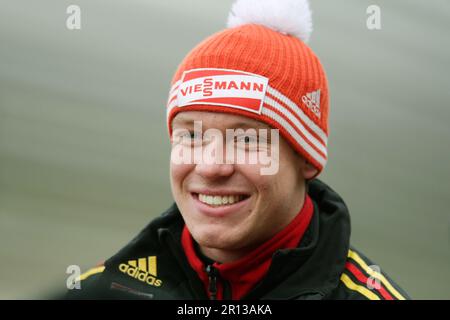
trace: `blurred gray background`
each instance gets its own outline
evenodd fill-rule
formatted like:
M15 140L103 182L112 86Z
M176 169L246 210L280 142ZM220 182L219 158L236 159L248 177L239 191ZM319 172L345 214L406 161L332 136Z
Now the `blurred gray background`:
M165 124L165 105L171 76L183 56L203 38L223 28L232 0L211 1L153 0L39 0L0 0L0 298L39 298L64 290L67 265L78 264L85 270L114 253L134 236L148 221L169 206L172 200L168 180L169 147ZM329 163L321 178L343 196L352 212L353 244L374 260L415 298L450 299L450 213L450 108L449 72L450 60L450 4L447 0L345 1L314 0L312 5L315 30L310 43L327 70L331 94ZM381 6L382 30L371 31L366 28L366 9L371 3ZM66 29L66 7L74 3L81 7L81 30Z

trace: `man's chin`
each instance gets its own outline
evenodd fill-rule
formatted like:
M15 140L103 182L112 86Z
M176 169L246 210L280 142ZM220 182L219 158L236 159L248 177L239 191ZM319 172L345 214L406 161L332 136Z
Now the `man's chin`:
M224 231L219 231L215 232L212 230L207 231L209 232L199 233L193 236L194 240L202 247L219 250L235 250L239 247L239 243L243 242L236 239L233 239L228 236L224 236Z

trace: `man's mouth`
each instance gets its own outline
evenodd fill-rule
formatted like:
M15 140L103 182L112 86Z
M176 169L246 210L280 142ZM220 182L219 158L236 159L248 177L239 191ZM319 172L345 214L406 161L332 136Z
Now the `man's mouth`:
M201 202L214 207L225 206L234 204L249 198L249 196L247 195L240 195L242 194L236 195L237 194L233 195L232 194L228 195L211 195L199 193L193 193L194 198L195 197Z

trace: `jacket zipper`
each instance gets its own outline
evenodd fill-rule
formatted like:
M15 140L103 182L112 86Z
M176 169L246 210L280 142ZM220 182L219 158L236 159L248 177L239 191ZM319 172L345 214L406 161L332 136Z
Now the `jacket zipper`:
M206 272L208 276L208 281L209 281L208 285L208 289L209 295L210 300L217 300L217 278L218 272L216 268L212 265L207 265L206 268Z
M208 264L205 269L208 276L208 291L210 299L211 300L217 300L217 290L218 292L217 285L218 281L220 281L222 285L222 298L223 300L230 299L231 301L231 293L230 284L226 281L220 278L220 274L218 270L212 264Z

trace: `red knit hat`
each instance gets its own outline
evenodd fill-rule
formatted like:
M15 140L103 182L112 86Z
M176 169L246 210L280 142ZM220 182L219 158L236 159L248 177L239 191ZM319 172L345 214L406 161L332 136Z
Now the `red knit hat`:
M169 133L172 133L171 123L176 114L183 111L204 111L229 113L249 117L268 124L277 129L290 145L321 172L327 160L328 115L329 101L327 80L321 63L312 50L305 44L311 31L311 13L307 0L238 0L233 6L228 23L229 28L211 36L199 44L184 58L174 75L168 101L167 114Z

